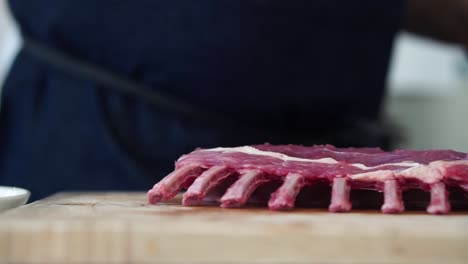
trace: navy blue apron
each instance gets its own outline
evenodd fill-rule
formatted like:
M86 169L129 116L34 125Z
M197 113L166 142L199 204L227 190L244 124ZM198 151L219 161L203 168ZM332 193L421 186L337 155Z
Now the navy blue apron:
M10 5L25 40L25 45L18 55L3 88L0 118L0 184L30 188L35 199L63 190L145 190L171 170L177 157L198 147L230 146L268 142L305 144L330 143L342 146L386 146L386 135L377 124L393 37L398 29L402 5L400 1L296 1L232 0L111 1L74 1L50 0L38 2L11 0Z

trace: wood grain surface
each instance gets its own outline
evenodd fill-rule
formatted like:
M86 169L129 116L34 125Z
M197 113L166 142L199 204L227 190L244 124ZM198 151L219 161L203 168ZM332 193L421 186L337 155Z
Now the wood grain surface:
M301 209L288 212L271 212L264 208L223 209L216 206L196 207L181 207L179 197L170 202L154 206L146 204L145 193L64 193L0 214L0 263L468 263L468 213L455 213L444 216L428 215L422 212L410 212L400 215L383 215L375 211L364 211L342 214L333 214L321 209Z

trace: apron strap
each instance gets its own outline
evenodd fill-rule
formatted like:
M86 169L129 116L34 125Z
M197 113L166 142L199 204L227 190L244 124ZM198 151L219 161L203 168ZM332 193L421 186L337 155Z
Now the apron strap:
M178 99L170 95L146 85L117 74L91 63L69 55L59 50L47 46L34 39L24 36L24 41L23 48L28 54L54 68L68 73L78 78L98 83L107 88L117 90L123 93L142 99L155 106L174 113L178 113L197 121L207 122L210 124L239 128L238 120L237 122L230 117L206 110Z
M290 144L299 139L302 144L322 144L329 143L341 146L379 146L388 149L391 144L392 132L377 122L362 119L358 117L350 117L342 119L344 126L336 131L329 131L325 128L319 130L324 134L308 131L292 131L286 127L264 127L254 122L241 122L231 117L207 110L200 107L183 101L170 95L146 85L117 74L91 63L69 55L57 49L52 48L38 41L27 36L23 36L24 41L23 48L25 52L42 62L58 70L65 72L78 78L87 80L101 84L105 88L116 90L145 101L154 106L173 113L177 113L198 122L224 129L227 133L244 134L250 137L256 135L263 139L266 135L284 144L286 139Z

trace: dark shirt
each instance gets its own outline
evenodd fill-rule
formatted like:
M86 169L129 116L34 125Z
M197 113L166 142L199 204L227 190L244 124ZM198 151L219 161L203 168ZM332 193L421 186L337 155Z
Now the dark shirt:
M402 3L398 1L223 0L97 1L93 0L73 1L56 0L36 1L10 0L10 6L23 34L46 45L109 70L115 73L214 112L267 127L266 132L256 133L254 127L235 130L197 121L148 103L143 99L120 93L91 80L82 79L52 67L23 51L19 53L3 88L0 122L0 184L20 186L32 190L33 200L60 190L79 190L116 189L145 190L171 170L175 158L195 148L263 143L292 143L313 144L337 130L345 131L350 120L365 120L374 121L378 119L393 38L399 26ZM341 144L375 145L379 143L355 138ZM276 128L287 132L273 137ZM329 137L327 143L335 143L333 137Z

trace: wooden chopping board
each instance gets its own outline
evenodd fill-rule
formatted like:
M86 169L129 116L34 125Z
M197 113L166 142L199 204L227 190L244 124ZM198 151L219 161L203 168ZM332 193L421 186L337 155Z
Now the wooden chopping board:
M228 263L438 263L468 263L468 213L456 213L444 216L427 215L422 212L411 212L400 215L383 215L375 211L363 211L336 215L320 209L302 209L289 212L271 212L264 208L224 209L217 207L181 207L179 197L168 203L155 206L147 205L144 193L115 193L62 193L0 215L0 263Z

